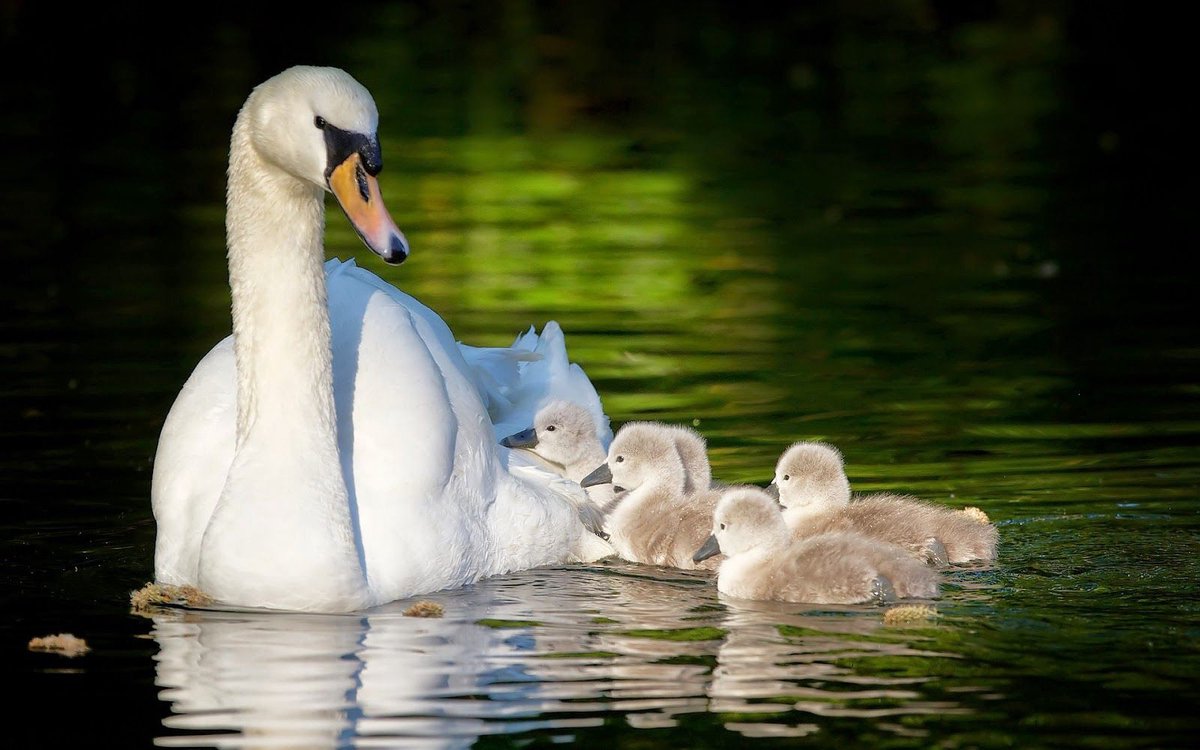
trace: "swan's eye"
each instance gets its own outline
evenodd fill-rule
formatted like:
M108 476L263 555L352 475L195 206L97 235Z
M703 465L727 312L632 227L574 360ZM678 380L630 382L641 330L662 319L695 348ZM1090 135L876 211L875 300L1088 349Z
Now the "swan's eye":
M548 432L552 432L556 430L556 426L554 425L550 425L546 428Z
M726 524L724 523L720 523L719 526L720 529L723 530L726 528Z
M624 457L620 455L616 457L615 462L620 463L624 461Z
M315 127L322 130L326 128L327 124L326 120L322 117L318 115L314 119L314 123Z
M790 475L786 475L786 473L783 477L784 482L785 481L789 481L790 479Z

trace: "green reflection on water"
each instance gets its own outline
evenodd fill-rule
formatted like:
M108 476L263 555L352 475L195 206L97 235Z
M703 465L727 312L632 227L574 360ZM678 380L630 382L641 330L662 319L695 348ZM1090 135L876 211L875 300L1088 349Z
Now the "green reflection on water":
M488 618L484 618L476 621L477 625L496 629L517 628L526 628L535 627L543 624L536 621L512 620L504 620Z
M672 641L708 641L722 639L727 632L719 628L707 627L695 627L693 628L665 629L643 629L622 631L618 634L630 637Z

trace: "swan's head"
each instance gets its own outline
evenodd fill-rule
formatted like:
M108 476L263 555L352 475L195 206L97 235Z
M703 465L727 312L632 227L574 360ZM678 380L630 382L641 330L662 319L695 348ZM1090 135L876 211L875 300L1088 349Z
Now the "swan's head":
M535 416L533 427L506 437L500 442L507 447L530 449L547 460L565 466L583 459L587 453L599 451L599 442L595 420L587 409L573 402L563 401L553 401L540 409Z
M789 447L781 456L777 464L772 485L778 492L779 503L792 515L814 512L848 505L851 492L841 453L831 445L818 442L798 442Z
M372 97L364 87L342 70L326 67L295 66L256 86L239 115L239 126L246 127L251 146L266 162L301 180L333 193L362 241L389 264L403 263L409 252L407 240L391 218L383 202L377 178L383 166L378 136L378 112Z
M775 544L787 537L788 532L778 506L772 497L762 490L755 488L739 488L725 493L714 509L712 534L702 547L694 553L693 560L699 562L720 553L732 556L748 551L762 544Z
M676 445L674 433L655 423L635 422L624 425L614 439L609 449L606 463L579 482L584 487L611 482L615 492L631 491L648 484L660 485L682 492L685 484L685 469Z

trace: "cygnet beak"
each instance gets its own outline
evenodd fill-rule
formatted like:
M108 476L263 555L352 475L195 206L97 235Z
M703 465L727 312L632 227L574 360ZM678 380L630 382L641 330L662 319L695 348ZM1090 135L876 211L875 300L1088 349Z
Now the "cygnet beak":
M581 487L585 488L601 484L611 483L613 479L609 465L606 463L598 467L582 479L580 482Z
M709 536L703 545L694 554L692 558L695 564L721 553L719 543L715 534Z
M504 438L500 441L501 445L510 448L531 448L538 445L538 440L535 428L528 428L528 429L515 433Z

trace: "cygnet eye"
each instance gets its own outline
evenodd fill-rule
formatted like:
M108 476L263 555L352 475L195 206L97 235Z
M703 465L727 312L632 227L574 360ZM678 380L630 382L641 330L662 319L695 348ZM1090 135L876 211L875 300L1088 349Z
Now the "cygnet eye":
M786 481L790 480L790 475L786 475L786 474L783 476L783 480Z
M624 461L624 457L620 455L618 455L615 460L618 464Z
M322 117L318 115L314 118L314 123L315 127L322 130L326 128L327 124L326 120Z
M552 432L556 430L556 426L554 425L550 425L546 428L548 432Z
M724 523L720 523L719 526L720 529L723 530L726 528L726 524Z

